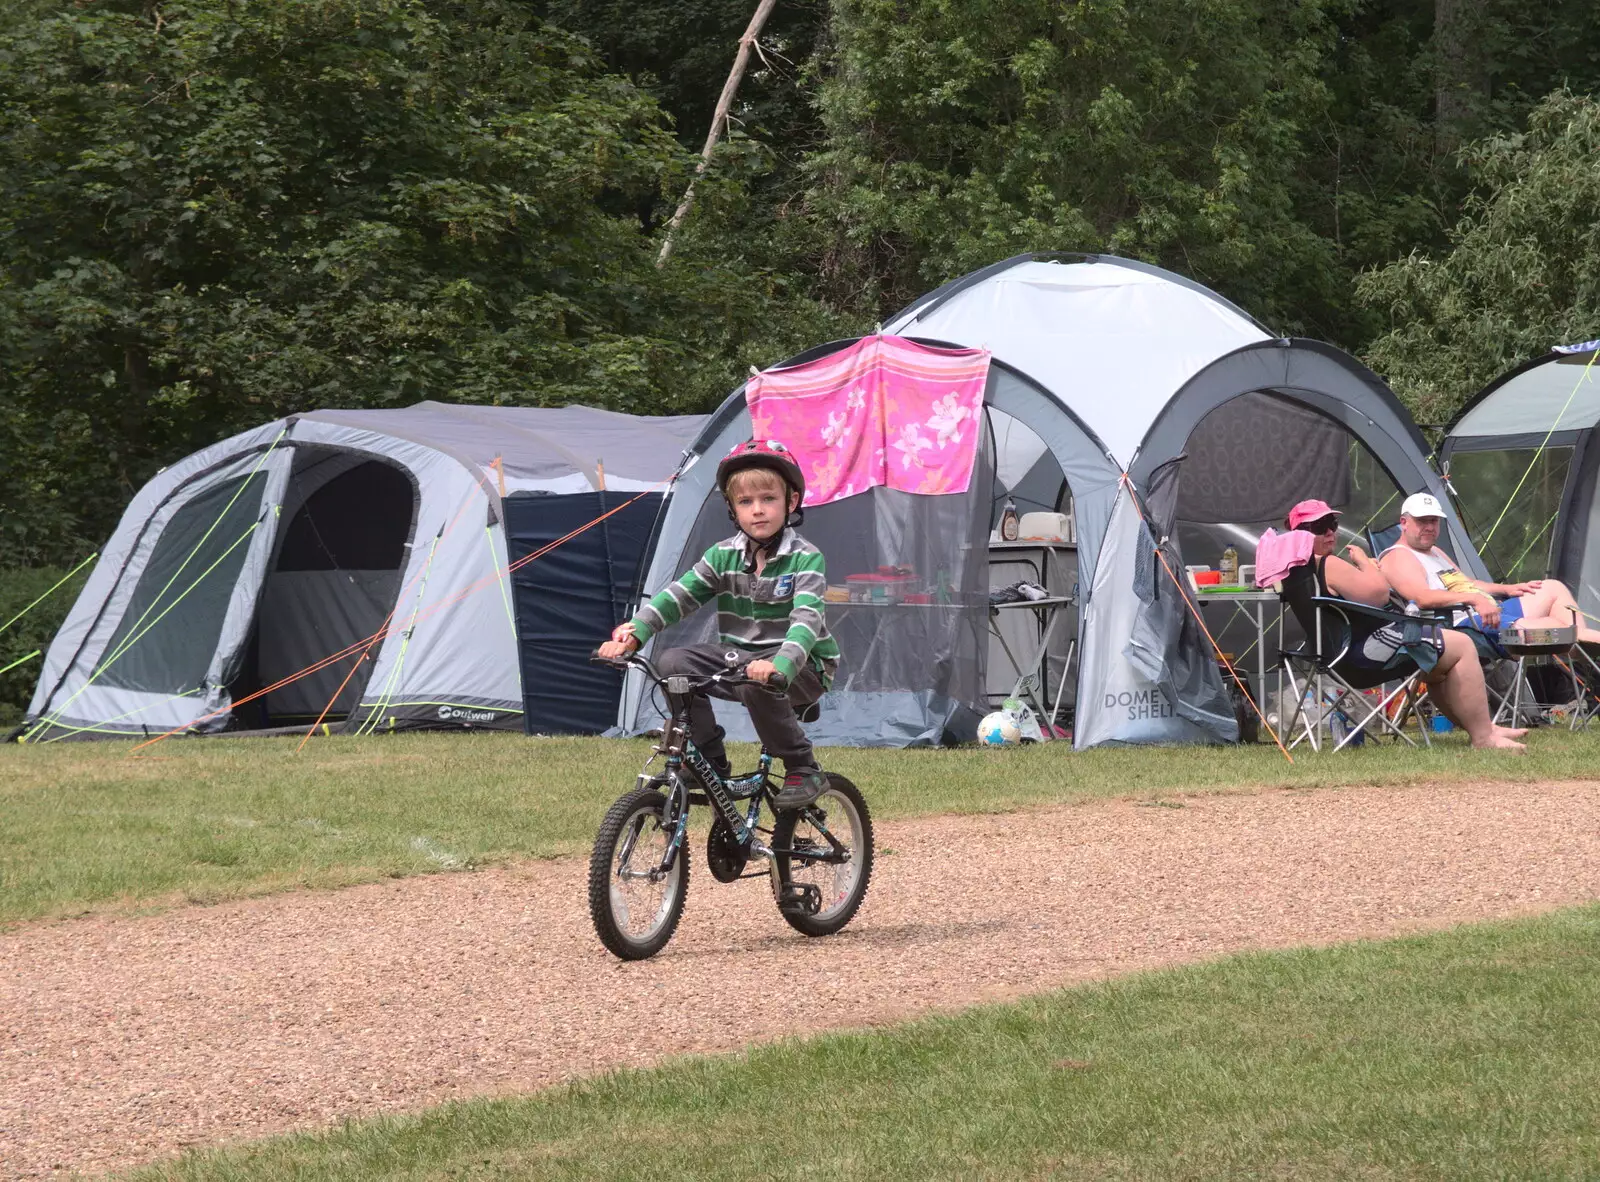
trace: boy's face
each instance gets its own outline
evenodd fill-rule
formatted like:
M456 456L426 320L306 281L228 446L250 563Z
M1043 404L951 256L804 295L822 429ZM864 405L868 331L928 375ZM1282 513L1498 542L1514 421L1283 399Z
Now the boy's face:
M780 476L765 469L754 469L739 473L729 481L727 495L740 528L744 533L760 541L766 541L781 531L799 499L798 495L790 491Z

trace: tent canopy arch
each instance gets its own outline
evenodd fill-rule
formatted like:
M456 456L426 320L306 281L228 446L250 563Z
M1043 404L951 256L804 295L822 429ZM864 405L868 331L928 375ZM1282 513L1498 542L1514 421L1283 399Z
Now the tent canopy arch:
M1322 342L1283 338L1247 345L1212 362L1180 388L1150 428L1129 472L1138 487L1147 489L1155 469L1182 454L1197 426L1225 404L1250 393L1263 392L1304 405L1338 424L1372 453L1402 494L1425 491L1444 498L1445 484L1427 462L1427 443L1404 408L1380 378L1349 355ZM1470 573L1487 577L1481 561L1459 521L1452 521L1448 547ZM1389 519L1372 521L1375 528L1391 525L1398 516L1397 501L1389 509ZM1298 497L1286 491L1281 498L1283 511Z
M915 684L922 675L944 684L949 670L914 672L906 664L867 671L863 664L880 665L895 646L860 637L856 653L846 647L844 683L824 704L823 716L811 729L818 741L871 745L937 744L958 712L942 691L922 691ZM842 581L851 564L882 561L855 554L857 536L872 535L906 556L915 552L925 573L932 573L941 560L929 535L951 538L970 532L956 520L975 513L978 534L987 536L992 514L987 479L976 477L966 497L920 497L873 490L877 505L857 527L834 524L835 506L808 509L806 530L829 558L830 580ZM707 543L731 532L715 482L716 460L750 435L750 420L743 385L722 404L692 448L657 531L643 585L645 593L659 590L691 564ZM1121 471L1097 437L1073 411L1058 404L1028 376L1003 361L991 361L984 397L985 406L1024 422L1050 453L1080 506L1110 505ZM633 734L656 724L659 713L641 677L630 673L618 718L618 731ZM662 641L667 644L708 639L712 613L709 609ZM777 369L804 364L855 344L853 339L833 342L792 357ZM988 644L982 622L967 618L961 623L964 647ZM747 724L734 711L718 717L731 733L746 734ZM1091 525L1091 545L1080 550L1090 574L1099 538ZM967 558L969 576L986 579L987 562ZM949 348L948 341L911 337L917 344ZM948 663L981 662L983 657L950 655ZM953 553L942 561L952 571L964 561ZM831 607L830 622L842 611L858 611ZM957 728L976 722L976 714L957 724ZM986 581L975 593L986 595ZM936 508L930 502L955 502Z

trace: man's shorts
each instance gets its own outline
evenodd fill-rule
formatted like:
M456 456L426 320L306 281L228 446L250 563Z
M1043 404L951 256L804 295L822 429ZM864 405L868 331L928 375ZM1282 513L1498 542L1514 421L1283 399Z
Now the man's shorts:
M1511 597L1501 602L1501 613L1498 627L1491 629L1480 629L1472 626L1474 618L1469 616L1466 624L1460 628L1472 639L1481 661L1503 659L1508 656L1500 646L1500 634L1503 629L1511 628L1516 622L1524 618L1523 605L1520 597Z

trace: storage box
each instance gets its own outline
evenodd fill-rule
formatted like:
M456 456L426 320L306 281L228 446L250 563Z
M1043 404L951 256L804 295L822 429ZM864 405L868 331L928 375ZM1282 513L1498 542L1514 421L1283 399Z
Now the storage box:
M901 574L849 574L846 579L850 602L893 603L901 602L905 594L912 589L915 581L914 576Z

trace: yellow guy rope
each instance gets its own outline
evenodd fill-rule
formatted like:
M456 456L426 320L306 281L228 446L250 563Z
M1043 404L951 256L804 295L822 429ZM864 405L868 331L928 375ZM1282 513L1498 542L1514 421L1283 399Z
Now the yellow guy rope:
M1596 357L1600 357L1600 349L1596 349L1590 356L1566 401L1536 450L1529 464L1484 540L1485 549L1492 538L1499 525L1505 518L1523 485L1531 474L1541 455L1579 390L1587 379L1594 366Z

